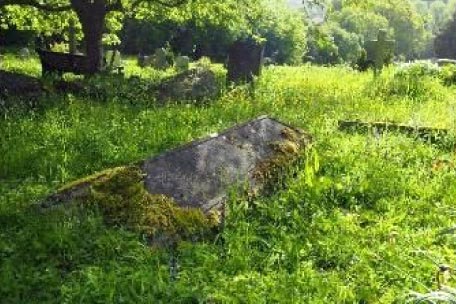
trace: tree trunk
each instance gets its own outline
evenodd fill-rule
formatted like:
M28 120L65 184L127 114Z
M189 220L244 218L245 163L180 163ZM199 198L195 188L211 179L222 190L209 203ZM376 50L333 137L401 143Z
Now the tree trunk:
M102 37L106 13L107 13L105 0L96 0L92 1L82 0L72 0L71 3L81 23L86 47L87 65L87 74L94 74L100 72L103 66L103 58Z

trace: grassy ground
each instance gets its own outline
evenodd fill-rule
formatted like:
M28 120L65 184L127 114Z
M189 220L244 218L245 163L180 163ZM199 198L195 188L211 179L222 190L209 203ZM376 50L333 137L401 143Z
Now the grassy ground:
M371 74L361 74L342 67L329 68L309 67L282 67L267 68L252 94L241 88L235 89L209 104L202 106L178 103L159 107L145 95L133 103L120 97L105 101L80 97L53 95L40 100L34 109L23 106L2 109L0 123L0 302L5 303L381 303L402 302L410 290L424 292L436 289L436 271L439 264L455 265L455 235L439 233L456 222L454 152L398 134L377 137L367 134L348 134L337 131L337 119L389 120L405 123L456 129L455 88L442 86L438 79L424 77L414 81L394 79L392 68L374 82ZM289 181L287 188L269 197L263 197L252 202L232 201L226 227L214 243L182 243L175 254L179 268L177 278L170 275L170 251L148 248L139 236L124 230L106 227L97 212L84 210L38 215L29 207L65 183L106 168L130 163L263 114L268 114L311 132L315 139L315 175L305 170ZM21 62L7 55L3 67L36 75L39 71L37 60ZM127 73L158 79L162 77L153 71L141 71L129 63Z

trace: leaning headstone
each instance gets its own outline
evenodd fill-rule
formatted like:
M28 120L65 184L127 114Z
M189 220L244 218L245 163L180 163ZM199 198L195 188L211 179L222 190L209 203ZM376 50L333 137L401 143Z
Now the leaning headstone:
M160 48L155 51L153 60L152 64L154 68L160 70L164 70L170 67L170 65L167 59L167 53L165 49L164 48Z
M177 56L175 60L175 68L177 71L178 72L183 72L188 70L190 65L190 60L188 56Z
M19 52L19 57L24 60L25 59L29 58L30 56L30 50L28 48L24 47L25 48L21 48Z
M379 31L377 40L369 41L366 43L367 61L373 62L374 74L377 75L382 71L383 67L387 62L387 60L393 58L394 46L394 40L387 40L387 31L383 29Z
M158 156L147 159L133 166L117 168L105 171L72 183L46 200L42 207L46 208L74 201L95 202L101 208L106 221L144 232L156 240L161 238L157 235L165 232L177 234L182 233L182 224L192 225L190 231L199 231L195 224L206 226L218 222L223 218L225 203L233 191L242 196L246 194L255 195L263 190L276 190L275 186L284 181L281 177L290 169L296 167L310 141L310 137L300 130L268 117L261 117L203 139L198 140Z
M244 40L238 40L230 47L227 66L228 72L227 78L228 82L240 83L245 82L252 82L255 76L259 76L260 75L263 63L264 45L252 39L248 39Z

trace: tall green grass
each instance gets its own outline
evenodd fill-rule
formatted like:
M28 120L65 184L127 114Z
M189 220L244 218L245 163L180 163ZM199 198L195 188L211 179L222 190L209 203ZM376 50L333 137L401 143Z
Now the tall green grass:
M386 303L405 301L411 290L424 293L436 290L435 273L440 263L453 265L456 260L454 235L442 235L441 231L455 224L456 175L453 152L398 134L375 136L368 134L347 134L337 131L337 119L385 120L454 129L455 89L441 85L439 78L427 77L424 81L427 90L417 96L415 91L398 89L393 70L388 70L376 81L368 74L361 74L344 67L268 67L252 89L239 87L227 92L217 100L205 105L176 102L161 107L145 94L134 104L119 97L102 101L92 98L53 94L41 99L36 107L20 106L2 109L0 124L0 297L2 303ZM309 131L315 139L316 171L311 175L304 168L278 193L251 201L236 197L230 200L226 227L213 243L181 243L174 254L167 249L148 248L140 237L120 228L105 227L99 214L92 210L57 211L47 214L37 214L31 206L65 183L105 168L134 162L263 114L270 115ZM25 63L10 57L6 68L34 74L39 68L33 58ZM172 255L177 258L178 268L177 277L171 275L169 266ZM127 65L127 75L142 73L130 61Z

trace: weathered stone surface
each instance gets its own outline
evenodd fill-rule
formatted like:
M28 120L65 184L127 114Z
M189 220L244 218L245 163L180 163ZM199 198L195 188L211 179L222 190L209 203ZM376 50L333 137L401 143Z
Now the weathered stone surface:
M146 189L153 194L164 194L173 198L179 205L195 207L207 211L221 208L230 188L247 184L250 189L259 188L261 183L256 173L260 164L285 152L276 150L277 145L284 144L296 145L299 150L307 145L309 139L303 133L271 118L263 117L225 131L219 135L212 138L196 142L144 162L142 170L146 173L145 182ZM299 152L297 150L290 153Z
M183 72L188 70L190 65L190 58L187 56L177 56L175 60L175 69L179 72Z
M227 68L228 70L227 81L236 83L249 82L253 81L254 76L259 76L261 73L263 63L264 47L262 44L257 42L252 39L248 39L246 40L241 40L237 41L230 47L229 52Z
M209 69L201 68L196 68L181 73L163 82L160 86L158 92L158 99L162 102L169 100L180 101L184 100L197 101L216 98L220 94L221 89L217 81L215 73Z
M310 143L310 137L302 131L267 117L261 117L254 120L227 130L222 133L203 140L196 141L158 156L140 162L137 167L143 174L143 188L151 195L159 195L170 198L179 207L200 210L205 214L210 214L215 211L222 211L229 192L233 191L247 190L251 193L255 193L263 188L269 178L274 176L274 170L286 167L298 160L302 152ZM87 197L94 183L103 183L124 169L115 168L91 176L72 183L64 187L57 193L49 198L43 206L47 207Z
M156 50L153 57L152 66L156 69L160 70L164 70L170 67L170 65L167 58L167 53L165 49L163 48L158 48L160 49L156 49Z

